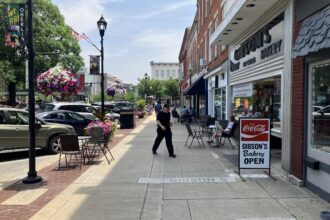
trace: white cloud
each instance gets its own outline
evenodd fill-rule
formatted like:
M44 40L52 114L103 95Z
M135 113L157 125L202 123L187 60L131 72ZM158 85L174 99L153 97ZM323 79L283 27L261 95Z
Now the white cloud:
M111 2L120 2L124 0L92 0L94 1L86 0L64 0L66 1L60 0L52 0L59 8L61 12L65 17L66 23L76 30L78 33L92 31L97 29L96 21L101 17L102 13L109 24L111 22L111 18L107 14L105 10L105 4Z
M152 49L152 50L155 57L151 59L157 59L161 61L167 62L172 61L177 61L177 59L179 52L182 40L182 34L183 36L182 30L173 30L175 29L168 30L164 30L156 31L158 30L149 29L138 34L132 44L140 47Z
M160 15L166 12L172 12L180 9L187 6L194 4L196 4L196 1L194 0L187 0L182 2L171 4L168 6L162 9L153 11L142 15L132 16L128 16L128 18L139 19L147 19L155 16Z

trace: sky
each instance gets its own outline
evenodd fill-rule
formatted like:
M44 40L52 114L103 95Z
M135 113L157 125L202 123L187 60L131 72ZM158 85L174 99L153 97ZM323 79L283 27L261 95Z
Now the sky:
M196 10L196 0L51 0L58 7L61 13L65 18L65 22L77 32L86 34L95 45L100 48L100 36L96 24L102 14L108 23L104 38L104 72L109 73L121 79L126 83L138 84L138 78L143 78L145 73L151 74L150 61L161 62L178 62L179 53L184 33L186 27L191 26ZM85 65L89 69L89 55L99 55L99 52L91 45L84 40L80 40L80 44L82 51L81 55L84 59Z

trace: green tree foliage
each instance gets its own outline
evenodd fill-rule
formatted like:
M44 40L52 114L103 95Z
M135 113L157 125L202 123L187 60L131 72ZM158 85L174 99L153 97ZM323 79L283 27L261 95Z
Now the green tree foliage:
M159 101L163 95L164 97L164 81L158 80L154 80L154 79L149 83L151 83L152 93L151 95L155 96Z
M164 96L171 96L173 100L174 99L178 99L179 95L179 83L177 79L162 80L158 80L150 79L152 80L146 79L142 79L138 85L137 84L138 92L140 97L144 99L145 95L150 95L154 96L158 99L159 99Z
M152 83L151 83L149 79L142 79L137 86L139 96L142 98L146 97L144 96L152 95L152 91L153 92L151 88Z
M35 34L34 36L36 56L35 67L37 73L42 72L60 63L66 68L70 69L71 71L76 72L84 65L82 57L79 55L81 51L78 41L71 36L69 27L65 24L63 15L60 14L58 7L52 4L51 0L36 0L34 10L34 30Z
M77 40L72 37L70 33L70 28L64 23L64 18L60 13L58 8L49 0L35 0L33 10L34 41L35 59L35 74L43 72L59 63L60 63L66 68L74 72L78 71L83 65L83 60L80 54L81 50ZM25 77L25 64L27 57L27 52L25 47L4 47L4 18L2 13L4 4L0 4L0 69L7 71L1 75L7 84L22 85L19 89L23 89ZM27 1L15 1L18 2L24 3ZM9 77L4 75L12 75Z
M168 79L170 80L166 80L165 83L164 87L165 91L164 92L166 96L171 96L173 100L175 100L179 98L179 81L176 79Z

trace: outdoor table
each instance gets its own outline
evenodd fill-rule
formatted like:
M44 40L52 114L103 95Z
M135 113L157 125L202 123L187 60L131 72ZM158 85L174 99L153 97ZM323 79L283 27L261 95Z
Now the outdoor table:
M218 128L214 125L210 125L207 127L208 131L208 141L211 141L212 139L212 135L213 137L214 131Z
M88 151L88 142L91 138L91 136L78 136L78 141L80 142L83 154L84 160L84 165L85 163L86 165L85 160L87 157L87 162L90 162L91 160L91 153L92 152Z

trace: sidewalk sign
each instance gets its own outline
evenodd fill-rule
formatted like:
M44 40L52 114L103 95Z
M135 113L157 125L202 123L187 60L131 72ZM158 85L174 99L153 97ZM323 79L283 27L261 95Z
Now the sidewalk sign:
M240 118L240 134L239 157L238 156L239 164L238 173L240 176L240 169L268 169L270 174L270 119L258 118Z

